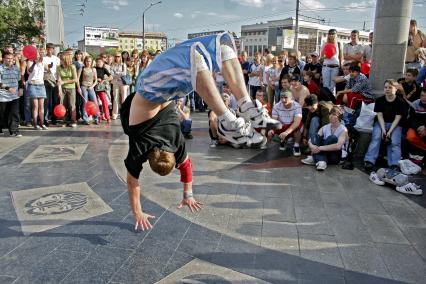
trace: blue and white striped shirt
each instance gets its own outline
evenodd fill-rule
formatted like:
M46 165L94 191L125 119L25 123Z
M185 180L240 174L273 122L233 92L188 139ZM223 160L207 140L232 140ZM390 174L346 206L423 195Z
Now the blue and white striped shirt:
M12 101L19 98L18 93L18 86L20 78L20 70L14 65L10 66L12 67L8 67L1 63L0 68L0 83L4 86L6 86L10 88L14 88L16 91L15 93L11 93L9 90L1 89L0 90L0 102L7 102Z

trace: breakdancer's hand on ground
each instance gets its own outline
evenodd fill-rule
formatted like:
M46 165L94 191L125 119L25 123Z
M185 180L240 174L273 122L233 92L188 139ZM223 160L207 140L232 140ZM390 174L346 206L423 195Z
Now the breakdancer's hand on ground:
M183 198L181 202L180 203L177 208L179 209L183 207L184 206L188 206L191 211L193 213L201 210L202 208L203 203L196 201L194 197L189 197L187 198Z
M148 230L153 228L152 224L151 224L149 219L154 219L155 217L155 216L144 213L141 211L138 213L134 213L134 217L136 221L135 228L135 230L138 230L139 227L142 231Z

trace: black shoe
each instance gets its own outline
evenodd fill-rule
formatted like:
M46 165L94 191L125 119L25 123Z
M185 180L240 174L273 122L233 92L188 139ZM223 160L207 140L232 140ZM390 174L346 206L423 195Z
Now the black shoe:
M193 137L191 133L187 133L189 134L185 134L184 137L184 138L189 140L192 139L193 139Z
M2 129L0 129L0 135L4 135L4 133Z
M346 159L343 161L342 168L343 169L348 170L352 170L354 169L354 165L353 164L350 160Z
M373 171L375 166L370 162L366 161L364 165L364 168L367 173L369 173Z

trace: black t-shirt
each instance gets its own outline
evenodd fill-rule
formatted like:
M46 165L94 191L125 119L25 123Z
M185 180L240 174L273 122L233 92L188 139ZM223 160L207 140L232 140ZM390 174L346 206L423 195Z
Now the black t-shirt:
M383 114L384 122L387 123L392 123L394 120L396 115L401 115L402 117L405 111L404 106L402 99L397 96L395 100L392 102L387 101L385 96L378 98L375 102L374 112L380 112Z
M250 66L250 62L246 61L242 63L241 66L243 71L245 71L249 72ZM249 79L249 78L248 74L243 74L244 76L245 83L247 86Z
M103 68L96 67L97 77L97 78L102 80L104 79L104 75L107 75L109 77L111 75L109 71L106 68L102 67Z
M167 107L160 111L156 116L149 120L136 125L128 126L128 117L131 101L134 95L130 95L123 104L120 113L127 116L122 122L125 133L129 135L129 149L128 154L124 162L128 171L133 177L138 178L142 169L142 164L147 161L149 152L155 148L175 154L176 166L180 165L185 159L187 155L185 144L185 140L181 134L180 125L175 109L174 103L170 103Z
M304 71L311 71L313 72L321 75L322 71L322 65L319 63L313 64L315 63L307 63L304 68ZM313 78L314 82L317 83L318 86L320 86L320 78L318 79L314 77Z

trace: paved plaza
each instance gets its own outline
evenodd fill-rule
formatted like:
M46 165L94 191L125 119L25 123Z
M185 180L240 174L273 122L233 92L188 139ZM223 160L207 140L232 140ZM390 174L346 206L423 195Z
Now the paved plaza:
M156 216L152 231L135 232L133 218L128 201L123 160L127 152L127 141L117 120L112 126L86 126L75 129L54 127L47 131L22 130L22 138L0 137L0 283L251 283L426 283L426 197L407 197L388 187L380 187L369 182L367 174L357 169L349 172L333 165L324 172L318 172L312 167L302 165L299 158L290 157L273 144L266 150L245 149L237 150L227 147L209 148L206 113L194 113L194 139L186 142L194 162L194 191L196 198L204 203L204 210L192 215L187 208L177 209L182 193L178 170L165 177L156 176L147 165L141 174L142 204L144 211ZM426 183L423 175L415 178L424 187Z

